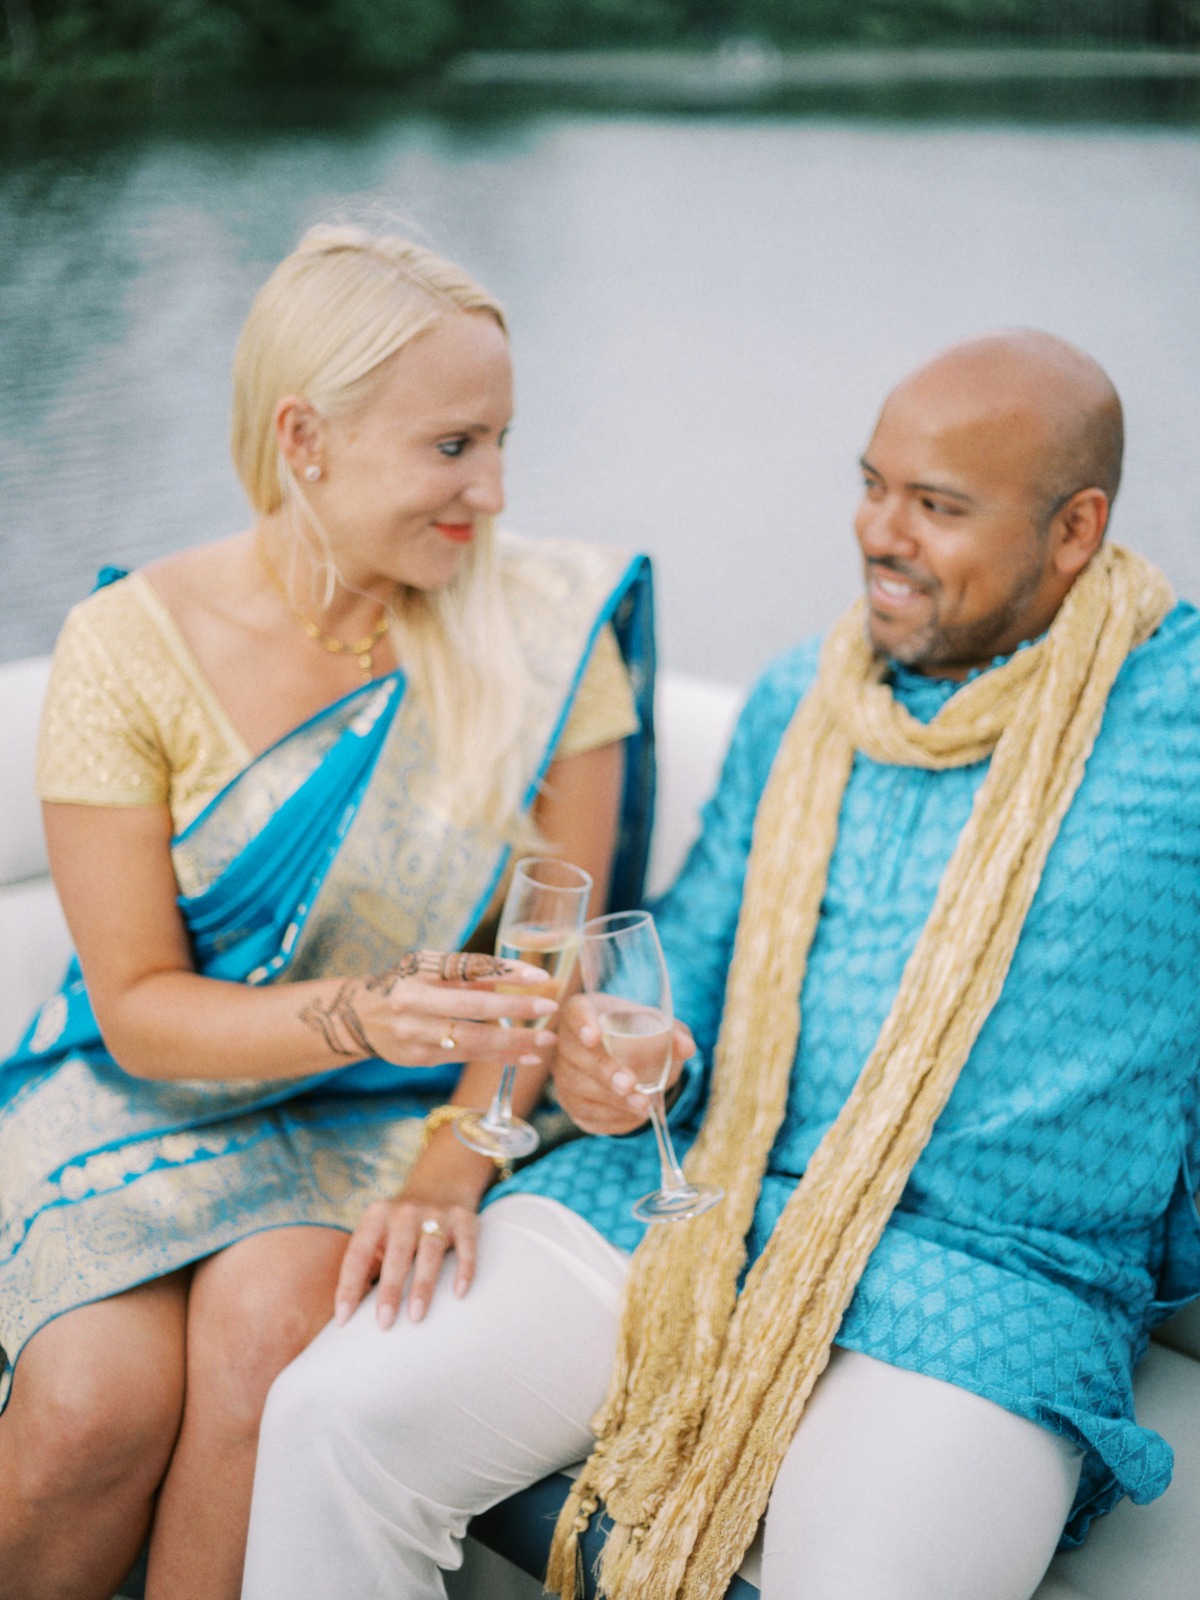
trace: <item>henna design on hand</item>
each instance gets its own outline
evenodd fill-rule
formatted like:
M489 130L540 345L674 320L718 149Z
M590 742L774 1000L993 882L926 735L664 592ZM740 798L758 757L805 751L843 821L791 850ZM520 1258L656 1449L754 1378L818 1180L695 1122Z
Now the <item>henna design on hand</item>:
M328 1002L313 999L299 1011L299 1020L323 1038L328 1049L335 1055L354 1060L376 1055L353 1003L357 992L389 994L400 981L420 975L450 983L466 983L505 977L512 969L512 962L488 954L463 952L413 951L404 954L384 972L359 979L346 979Z
M364 987L373 992L381 990L387 993L399 981L416 976L421 969L421 957L419 952L407 952L390 967L381 973L369 976L364 981Z
M512 965L509 961L488 954L460 952L451 952L440 956L441 977L446 981L471 982L506 976L511 971Z
M364 980L364 987L373 992L381 990L388 995L399 981L419 975L447 982L472 982L505 976L511 969L511 963L491 955L462 952L419 951L406 953L387 970Z
M329 1003L324 1005L318 1000L312 1001L301 1010L298 1017L305 1025L322 1035L328 1048L335 1054L352 1059L373 1056L375 1053L367 1038L364 1027L354 1008L353 996L359 981L351 979L344 982Z

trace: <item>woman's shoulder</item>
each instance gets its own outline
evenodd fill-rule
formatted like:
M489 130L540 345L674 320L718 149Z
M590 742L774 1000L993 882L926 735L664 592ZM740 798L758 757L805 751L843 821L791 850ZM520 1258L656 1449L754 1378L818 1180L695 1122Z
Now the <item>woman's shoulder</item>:
M555 602L581 598L594 599L596 604L647 558L630 549L555 538L524 536L504 530L496 533L496 558L501 581L507 590L534 591Z
M218 594L239 540L235 537L167 554L131 571L108 566L100 570L94 590L69 611L63 631L88 631L97 637L126 643L130 627L141 637L146 635L167 636L176 631L179 611L199 602L206 595Z
M195 553L188 551L126 574L106 568L95 591L70 611L58 638L43 712L39 765L43 798L83 799L125 804L161 799L170 773L188 770L197 760L196 751L213 752L212 761L224 773L246 759L241 743L208 687L176 617L174 578L190 584ZM81 751L91 751L92 773L85 792L76 793L71 771L79 764ZM132 762L138 769L136 780L128 776Z
M56 658L74 650L109 652L118 660L126 656L133 645L155 640L160 632L153 592L141 569L128 572L106 567L98 576L97 585L89 595L75 604L66 616L56 648Z
M566 540L530 539L506 533L496 535L496 557L501 589L517 646L534 681L555 687L572 681L584 661L594 658L597 635L610 619L620 625L623 604L630 599L646 559L627 550ZM627 702L631 691L626 681L622 694Z
M171 552L148 563L139 575L161 606L179 626L185 627L189 615L227 607L229 596L244 587L243 576L248 559L248 534L241 533Z

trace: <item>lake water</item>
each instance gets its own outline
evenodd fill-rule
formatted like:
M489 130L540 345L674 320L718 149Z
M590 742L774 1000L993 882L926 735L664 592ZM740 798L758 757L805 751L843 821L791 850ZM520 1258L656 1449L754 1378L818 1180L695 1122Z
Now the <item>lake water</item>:
M62 615L104 561L127 563L238 528L248 519L225 447L230 354L254 289L309 222L376 206L470 267L509 307L517 362L518 416L510 444L509 525L644 548L657 560L665 664L745 682L768 657L831 619L858 587L850 528L858 458L884 391L910 367L950 340L1004 324L1045 327L1079 343L1106 364L1127 403L1129 449L1115 532L1165 566L1182 593L1200 601L1200 126L912 118L533 110L485 118L375 108L345 118L230 118L226 125L9 142L0 165L0 564L5 586L0 659L48 649Z

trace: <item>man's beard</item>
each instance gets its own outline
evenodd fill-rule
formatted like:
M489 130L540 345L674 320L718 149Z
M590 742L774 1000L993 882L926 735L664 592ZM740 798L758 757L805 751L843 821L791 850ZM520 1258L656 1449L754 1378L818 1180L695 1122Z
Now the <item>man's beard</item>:
M961 625L943 625L938 618L937 600L940 589L932 592L933 614L925 625L905 640L883 650L875 639L870 617L867 624L870 641L876 651L907 667L923 669L973 668L990 663L997 654L1014 647L1013 637L1021 616L1041 583L1045 566L1040 558L1031 561L1003 605L987 615ZM886 561L877 564L886 568Z

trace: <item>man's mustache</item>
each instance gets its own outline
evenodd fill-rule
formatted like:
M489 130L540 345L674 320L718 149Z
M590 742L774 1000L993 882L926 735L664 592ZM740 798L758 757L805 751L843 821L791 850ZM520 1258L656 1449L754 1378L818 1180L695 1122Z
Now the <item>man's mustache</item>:
M881 557L867 559L867 570L884 570L893 572L906 579L925 592L930 592L937 587L936 582L927 574L916 569L908 563L893 557Z

